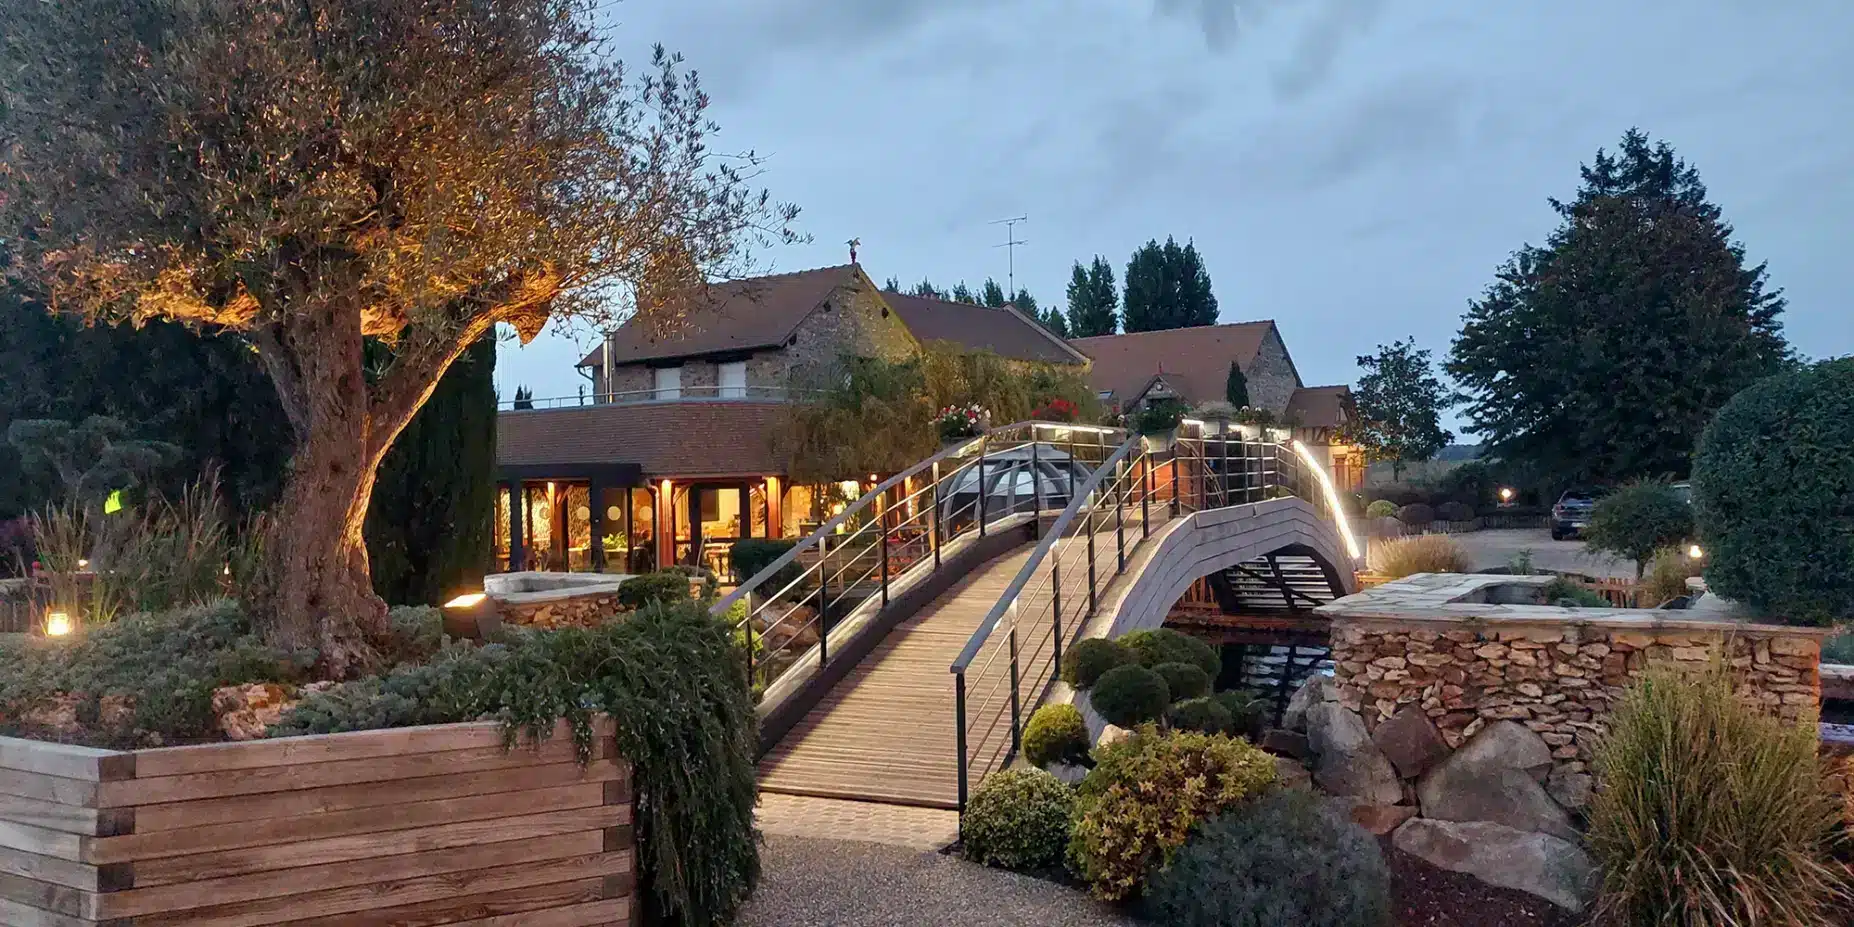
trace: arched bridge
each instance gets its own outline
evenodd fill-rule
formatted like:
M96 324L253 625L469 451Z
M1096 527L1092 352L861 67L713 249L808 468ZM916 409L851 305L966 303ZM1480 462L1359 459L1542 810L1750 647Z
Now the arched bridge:
M1026 422L1001 428L951 447L879 484L717 604L715 614L730 616L748 649L762 727L761 787L764 791L958 808L979 779L1008 762L1020 745L1023 724L1050 691L1063 650L1079 640L1162 624L1173 602L1206 576L1220 598L1269 597L1290 607L1322 602L1351 591L1359 552L1339 511L1329 478L1304 447L1253 433L1206 434L1203 424L1188 420L1170 435L1149 436L1073 424Z

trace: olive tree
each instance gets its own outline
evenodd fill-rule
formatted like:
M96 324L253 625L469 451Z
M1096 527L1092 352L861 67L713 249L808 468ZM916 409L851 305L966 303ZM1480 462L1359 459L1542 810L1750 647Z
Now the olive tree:
M790 238L796 211L752 190L755 158L714 153L707 98L678 58L657 48L649 69L632 77L595 32L596 0L65 0L0 4L0 242L12 257L9 274L40 291L53 310L111 324L167 319L245 337L266 368L297 438L290 472L265 540L266 565L247 595L254 619L277 644L318 648L322 673L339 677L374 665L386 607L371 591L363 525L380 460L452 363L475 341L505 323L526 343L553 321L578 318L609 327L635 310L652 320L674 319L698 281L745 270L752 246ZM362 351L368 338L389 344L390 363L370 365Z

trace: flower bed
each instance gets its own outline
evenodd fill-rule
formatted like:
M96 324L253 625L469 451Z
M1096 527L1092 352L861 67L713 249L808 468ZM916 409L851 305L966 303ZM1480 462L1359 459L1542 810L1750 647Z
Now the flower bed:
M498 914L585 925L631 920L636 876L630 765L617 755L613 725L595 723L593 758L582 766L564 722L550 739L506 749L502 724L478 722L121 752L0 737L0 873L0 923L60 924L133 918L135 925L230 925L288 923L447 923Z

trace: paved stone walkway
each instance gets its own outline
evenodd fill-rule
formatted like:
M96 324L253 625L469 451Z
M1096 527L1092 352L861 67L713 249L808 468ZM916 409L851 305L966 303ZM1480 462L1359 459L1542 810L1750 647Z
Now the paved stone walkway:
M738 918L738 927L1023 927L1040 924L1055 927L1131 927L1134 921L1089 899L1084 893L1037 879L980 866L943 854L857 841L828 840L769 834L762 852L763 875L759 887Z
M952 811L864 802L762 793L757 815L758 824L763 833L771 835L866 842L923 851L934 851L954 843L958 836L958 813Z

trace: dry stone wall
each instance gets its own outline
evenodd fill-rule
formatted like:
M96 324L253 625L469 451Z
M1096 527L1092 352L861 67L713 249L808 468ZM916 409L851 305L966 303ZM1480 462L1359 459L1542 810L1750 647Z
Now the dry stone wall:
M1741 696L1783 718L1813 722L1819 714L1819 640L1811 631L1763 626L1720 626L1714 623L1672 622L1659 628L1584 619L1498 624L1339 618L1333 628L1335 678L1340 704L1359 713L1371 731L1408 705L1418 705L1454 749L1492 721L1512 720L1534 731L1553 749L1554 763L1565 772L1582 772L1612 707L1630 680L1651 663L1663 661L1701 667L1723 660L1736 675Z

